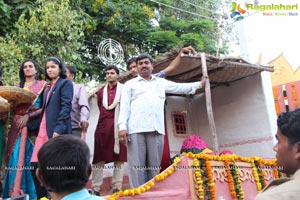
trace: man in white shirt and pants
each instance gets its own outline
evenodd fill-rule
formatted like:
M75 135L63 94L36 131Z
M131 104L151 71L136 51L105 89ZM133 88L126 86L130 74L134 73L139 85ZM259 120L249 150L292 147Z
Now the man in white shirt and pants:
M142 54L137 57L138 77L126 82L123 88L121 97L120 112L118 123L119 129L119 139L120 143L127 144L127 154L129 170L129 180L131 188L137 187L151 179L160 172L160 166L162 157L164 142L164 111L165 93L184 94L194 94L196 90L204 86L206 78L202 77L201 81L192 83L177 83L153 76L152 74L153 68L153 60L151 56L147 54Z

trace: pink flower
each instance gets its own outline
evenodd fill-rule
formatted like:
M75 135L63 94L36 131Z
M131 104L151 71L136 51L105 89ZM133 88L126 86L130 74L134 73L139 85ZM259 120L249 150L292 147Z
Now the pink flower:
M225 150L220 153L218 154L220 155L231 154L235 154L231 151L229 150Z
M195 134L188 136L183 143L181 149L189 149L193 148L200 149L200 150L208 147L207 143L199 136Z

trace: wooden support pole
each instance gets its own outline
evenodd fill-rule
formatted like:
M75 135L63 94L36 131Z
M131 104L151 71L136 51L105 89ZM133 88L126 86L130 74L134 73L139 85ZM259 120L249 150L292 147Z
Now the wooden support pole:
M210 84L208 76L207 69L205 53L201 53L202 72L204 77L207 77L205 84L205 88L206 104L207 111L209 124L210 131L212 135L213 141L213 149L214 153L218 154L219 152L219 147L215 124L213 114L211 99L211 95Z

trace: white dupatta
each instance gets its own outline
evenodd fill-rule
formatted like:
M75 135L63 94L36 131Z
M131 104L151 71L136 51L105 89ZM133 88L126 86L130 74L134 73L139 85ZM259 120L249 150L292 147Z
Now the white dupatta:
M119 114L120 108L120 104L121 94L123 86L124 85L118 82L117 83L116 94L114 100L112 104L108 106L108 98L107 93L108 85L107 83L104 87L103 94L103 99L102 103L104 107L106 110L110 110L115 109L114 112L114 152L118 155L120 151L120 147L118 133L118 126L117 126Z

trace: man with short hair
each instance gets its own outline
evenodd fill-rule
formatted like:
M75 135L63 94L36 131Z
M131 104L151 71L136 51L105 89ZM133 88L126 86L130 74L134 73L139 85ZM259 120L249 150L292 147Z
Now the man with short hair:
M132 57L128 59L127 64L127 69L134 77L138 75L136 68L136 57Z
M256 196L255 200L286 200L299 199L300 195L300 131L300 109L296 109L296 110L288 112L281 113L278 117L277 122L278 129L276 135L277 143L273 148L276 153L277 162L277 166L282 168L282 171L290 178L282 178L274 180L265 187L261 193Z
M119 114L119 105L123 84L118 82L119 73L119 69L114 65L108 65L105 69L106 78L106 82L105 86L100 88L97 94L98 105L100 112L98 122L95 133L94 148L93 168L92 177L92 188L95 194L99 195L100 188L103 182L103 171L105 163L114 162L114 169L112 179L112 185L113 193L114 193L122 189L122 185L124 169L124 164L127 160L126 146L119 143L117 123L118 118Z
M137 57L137 67L139 75L135 78L128 81L124 84L120 107L120 112L118 124L119 128L119 137L120 143L125 144L127 143L127 153L129 169L129 176L130 186L133 188L140 186L146 181L152 179L155 175L159 173L163 150L164 142L164 113L165 93L186 94L193 94L198 89L202 87L205 83L205 79L203 76L201 81L192 83L175 83L152 75L153 67L153 60L151 56L147 54L142 54ZM147 172L146 177L144 172Z
M89 148L86 143L77 137L70 135L61 135L61 136L53 138L46 142L41 148L38 153L39 166L36 172L40 184L46 188L50 195L52 200L102 200L103 198L91 195L85 187L91 173L90 155Z
M77 71L75 67L73 66L67 66L67 67L66 71L67 79L72 81L73 85L73 94L72 107L71 114L72 134L73 134L79 137L81 137L81 133L86 133L89 125L88 121L89 117L90 110L87 97L87 93L84 85L82 84L78 84L74 83L74 80L76 76Z

